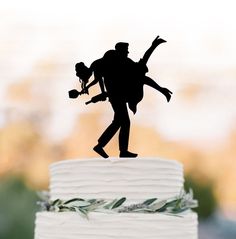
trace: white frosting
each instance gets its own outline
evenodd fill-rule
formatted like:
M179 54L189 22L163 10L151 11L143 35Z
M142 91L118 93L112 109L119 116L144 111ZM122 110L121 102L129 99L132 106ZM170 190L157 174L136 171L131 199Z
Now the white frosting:
M180 191L183 186L183 168L181 164L173 160L168 160L148 158L135 158L130 159L126 158L116 159L111 159L93 158L95 159L77 160L72 160L60 161L51 165L50 170L51 177L50 186L50 191L51 199L54 200L58 198L63 199L82 198L89 199L94 198L113 199L122 197L126 197L128 201L134 201L138 202L141 200L155 197L162 199L173 197L179 194Z
M63 199L81 198L88 199L94 198L98 199L100 198L109 200L126 197L128 202L138 202L155 197L162 199L174 197L178 195L183 186L183 168L181 164L173 160L165 160L156 158L112 159L93 158L95 159L77 160L68 160L55 163L50 166L50 191L51 199L54 200L58 198ZM167 215L155 213L156 214L134 213L112 213L93 212L89 213L89 219L85 219L78 212L41 212L37 213L36 218L35 239L145 239L197 239L197 214L190 211L188 211L180 216Z
M89 219L85 219L75 212L63 212L59 213L51 212L43 212L37 213L36 222L35 239L197 239L197 215L192 212L185 213L181 217L158 214L128 213L107 214L96 212L91 212L89 215Z

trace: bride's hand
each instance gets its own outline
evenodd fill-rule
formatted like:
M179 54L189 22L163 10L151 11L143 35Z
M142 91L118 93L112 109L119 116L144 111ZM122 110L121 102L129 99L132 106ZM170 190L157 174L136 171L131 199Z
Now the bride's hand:
M83 94L89 94L88 88L85 87L85 89L84 87L80 93Z

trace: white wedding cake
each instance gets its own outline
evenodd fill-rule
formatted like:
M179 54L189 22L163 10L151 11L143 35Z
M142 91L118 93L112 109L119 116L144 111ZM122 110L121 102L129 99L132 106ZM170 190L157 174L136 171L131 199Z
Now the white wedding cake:
M156 158L113 158L109 159L95 158L93 159L67 160L54 163L50 168L50 200L44 204L46 210L36 213L35 239L197 239L197 214L190 209L195 202L191 197L191 193L189 194L183 193L183 167L179 162L172 160L167 160Z

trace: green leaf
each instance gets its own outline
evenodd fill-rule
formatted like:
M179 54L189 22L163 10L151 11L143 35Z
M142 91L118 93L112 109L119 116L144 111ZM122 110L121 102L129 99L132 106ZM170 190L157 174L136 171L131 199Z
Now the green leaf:
M153 213L155 212L151 209L147 208L141 208L139 209L133 209L132 212L134 212L139 213L137 212L142 213Z
M179 203L179 199L174 199L174 200L167 202L166 205L168 207L172 207L176 206L177 203Z
M74 201L71 200L65 203L64 204L64 205L72 207L74 206L79 207L86 207L92 204L87 201L83 200L72 200Z
M154 211L161 209L162 207L166 205L166 200L161 200L163 201L160 201L151 205L150 208L151 209Z
M157 198L152 198L150 199L149 199L143 202L143 204L148 205L152 204L153 202L157 200Z
M56 200L52 202L52 206L59 205L63 202L59 199L56 199Z
M84 217L88 219L88 212L85 210L81 208L77 207L72 207L75 211L79 213L82 217Z
M60 208L58 206L54 206L55 213L56 212L60 212Z
M163 212L168 209L171 210L171 209L176 207L176 206L179 201L179 199L174 199L174 200L167 202L164 206L157 210L155 211L159 212Z
M88 206L84 208L88 211L94 211L102 206L105 202L106 201L100 200L96 200L94 203L89 205L90 206Z
M88 212L85 210L81 208L79 208L78 212L84 217L88 219Z
M189 209L187 208L176 208L175 210L175 208L171 210L171 213L177 214L185 211Z
M92 204L96 202L98 200L94 199L89 199L88 202Z
M126 198L124 197L120 199L112 206L111 210L112 209L114 209L122 205L126 200Z
M72 199L71 199L65 202L64 204L66 204L76 201L86 201L84 199L78 198L74 198Z
M63 207L62 208L58 210L61 210L58 212L68 212L75 211L71 208Z
M62 208L63 209L71 210L69 209L72 208L64 205L59 205L61 206L58 206L61 212Z
M117 202L117 199L115 199L105 205L104 208L105 209L111 209L113 205Z

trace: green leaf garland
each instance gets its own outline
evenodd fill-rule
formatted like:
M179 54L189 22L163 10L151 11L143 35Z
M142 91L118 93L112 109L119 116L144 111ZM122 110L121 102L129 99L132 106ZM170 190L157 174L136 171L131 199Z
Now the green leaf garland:
M181 213L187 210L198 207L198 202L193 199L193 193L191 189L188 193L183 190L182 189L180 193L177 197L164 200L159 200L156 198L152 198L148 199L141 203L132 204L128 205L124 205L126 198L124 197L110 201L103 199L90 199L74 198L69 200L65 200L57 199L51 202L49 195L44 192L41 194L39 194L41 201L37 203L40 205L42 211L59 212L77 212L83 217L88 218L89 212L102 212L107 213L111 212L116 213L162 213L170 215L176 215L181 216Z

